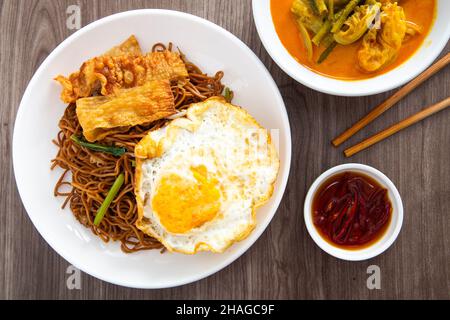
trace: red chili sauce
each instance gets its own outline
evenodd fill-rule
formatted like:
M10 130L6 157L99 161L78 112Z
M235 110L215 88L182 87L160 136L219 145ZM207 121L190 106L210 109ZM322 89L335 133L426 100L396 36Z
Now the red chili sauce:
M361 249L370 246L383 236L389 225L392 213L392 205L386 189L373 179L363 174L356 172L345 172L334 175L327 180L318 188L313 199L312 210L313 223L321 235L326 241L335 246L347 249Z

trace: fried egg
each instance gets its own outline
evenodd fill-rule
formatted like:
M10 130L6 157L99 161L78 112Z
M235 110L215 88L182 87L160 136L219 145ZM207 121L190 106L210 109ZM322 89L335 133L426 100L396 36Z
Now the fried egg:
M247 237L255 227L256 223L255 209L265 203L271 197L279 168L279 159L267 129L262 128L243 108L227 103L223 98L215 97L200 103L192 104L187 110L185 116L171 121L164 127L150 132L139 142L135 149L136 161L136 179L135 190L138 207L138 219L135 225L145 233L157 239L170 251L191 254L201 251L223 252L233 243Z

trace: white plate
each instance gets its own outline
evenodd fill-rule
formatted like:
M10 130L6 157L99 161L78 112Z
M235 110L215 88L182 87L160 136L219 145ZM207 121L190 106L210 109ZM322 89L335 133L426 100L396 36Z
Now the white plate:
M291 158L291 138L288 118L282 98L274 81L262 63L244 43L227 31L208 21L185 13L162 10L136 10L113 15L95 22L78 31L57 47L42 64L30 82L23 97L16 119L13 142L13 158L16 181L24 205L32 222L50 246L70 263L92 276L118 285L140 288L161 288L186 284L206 277L222 269L242 255L258 238L269 224L279 205L287 183ZM224 83L235 91L235 103L244 107L266 128L279 130L273 137L278 146L281 163L280 171L273 196L269 202L257 212L258 225L247 239L234 245L223 254L202 253L192 256L168 253L162 254L157 251L146 251L133 254L122 254L118 243L104 243L76 221L69 209L60 209L63 199L53 197L53 189L61 170L50 171L50 162L58 150L50 141L58 134L58 122L66 107L59 99L61 88L53 79L58 74L66 75L79 68L83 61L100 54L135 33L144 50L148 51L154 43L171 41L183 51L190 60L209 73L221 70L225 71Z
M343 96L362 96L375 94L387 91L393 89L402 85L414 78L427 68L439 55L447 43L450 37L450 0L437 0L437 15L431 30L420 48L408 60L392 70L381 75L369 79L353 81L348 81L335 79L321 75L310 70L303 66L285 49L278 36L273 23L270 6L270 2L275 0L253 0L252 4L253 8L253 14L258 33L263 44L268 53L281 69L298 82L313 89L324 93Z

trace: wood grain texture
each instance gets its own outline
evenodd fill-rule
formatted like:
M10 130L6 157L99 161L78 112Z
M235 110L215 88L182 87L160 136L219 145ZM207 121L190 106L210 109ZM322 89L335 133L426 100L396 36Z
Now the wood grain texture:
M329 141L393 93L390 92L370 97L354 98L336 97L319 93L302 86L291 79L274 64L262 46L253 23L250 0L155 0L151 1L135 0L0 0L0 134L0 298L45 299L184 299L385 299L389 298L450 299L450 111L446 110L403 131L349 159L342 154L343 146L336 150ZM287 107L292 128L293 146L292 168L286 194L274 219L263 235L248 252L230 266L212 276L192 284L167 290L136 290L111 285L83 273L81 290L68 290L66 286L66 269L69 264L48 246L33 226L22 205L15 185L11 157L11 145L15 115L22 95L35 70L50 52L72 32L65 27L66 9L71 4L81 5L83 25L116 12L139 8L167 8L191 13L208 19L227 29L240 38L257 54L269 70L279 86ZM317 247L307 233L303 220L303 203L308 187L321 172L332 166L350 162L359 162L374 166L388 175L397 186L403 198L405 213L404 226L397 241L386 253L369 261L361 262L344 262L327 255ZM391 125L429 105L450 96L450 71L448 68L432 78L365 129L350 139L350 145ZM373 264L380 266L382 277L382 290L368 290L366 286L367 267ZM443 53L450 49L448 44Z

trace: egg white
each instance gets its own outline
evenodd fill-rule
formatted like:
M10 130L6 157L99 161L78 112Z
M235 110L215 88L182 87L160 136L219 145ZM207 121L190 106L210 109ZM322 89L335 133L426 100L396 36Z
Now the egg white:
M268 131L264 129L242 108L226 103L222 98L214 97L203 102L191 105L187 111L185 117L173 120L163 128L151 132L136 146L136 194L139 216L136 226L144 232L156 238L170 251L192 254L202 251L224 252L233 242L242 240L249 235L256 225L255 209L270 199L279 168L279 160ZM208 174L218 181L221 196L219 213L211 220L182 234L176 234L168 231L161 223L157 213L152 208L151 201L162 177L169 174L176 174L184 179L195 181L191 169L201 165L207 168ZM152 146L157 146L158 151L145 155L150 140Z

